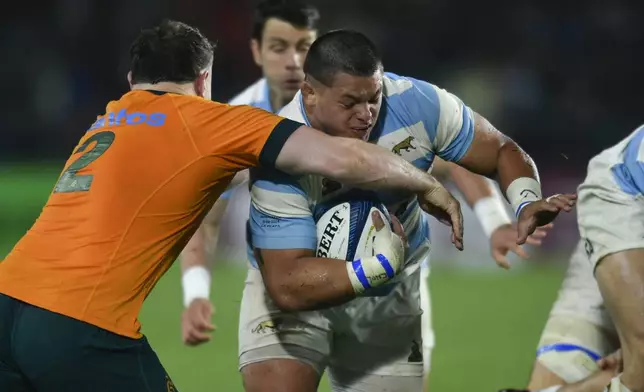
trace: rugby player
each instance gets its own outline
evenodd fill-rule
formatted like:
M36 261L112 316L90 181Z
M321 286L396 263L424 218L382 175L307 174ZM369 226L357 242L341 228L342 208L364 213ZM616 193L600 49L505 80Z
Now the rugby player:
M315 220L320 202L343 198L348 189L317 176L291 177L266 169L251 172L250 244L253 248L251 263L243 294L239 331L240 366L246 392L281 391L308 392L317 390L322 372L328 369L333 391L401 391L420 390L423 383L423 357L421 351L421 310L419 302L420 263L427 258L429 247L428 224L415 197L403 192L380 192L378 196L402 223L409 242L407 258L390 260L377 255L349 263L315 257L317 240ZM550 223L560 211L571 211L576 195L557 195L542 200L536 168L530 158L513 142L454 96L426 82L383 72L381 59L373 43L360 32L339 30L320 36L311 47L304 64L305 80L301 90L279 114L319 128L331 135L367 140L396 152L422 170L429 170L436 155L480 174L498 178L519 220L516 242L521 245L537 227Z
M603 151L589 162L586 179L579 187L578 223L581 237L571 258L567 272L539 342L538 354L529 385L530 391L548 387L555 391L644 391L644 296L641 291L644 286L644 204L641 199L644 192L644 126L641 126L619 143ZM620 360L600 360L598 366L595 361L607 355ZM574 389L581 378L587 387ZM610 354L619 349L618 354Z
M154 28L143 30L131 47L130 92L107 104L105 112L96 119L74 149L38 219L0 265L0 391L173 391L177 390L140 330L138 315L142 304L161 276L166 272L237 171L259 165L293 174L315 173L361 187L399 189L420 193L423 206L453 225L453 244L462 250L462 220L459 204L435 179L394 154L362 141L334 138L312 128L254 107L225 105L210 100L213 46L198 30L179 22L167 21ZM401 253L399 238L382 230L377 233L384 252L394 260Z
M318 9L297 0L264 0L257 5L254 15L250 47L255 62L262 70L263 77L247 88L230 101L230 105L250 105L275 113L292 100L304 77L302 66L305 55L317 34L316 26L319 19ZM211 277L211 269L208 261L218 248L235 261L246 261L245 246L240 253L234 245L226 247L224 241L219 240L219 232L225 232L227 238L238 238L240 243L246 236L246 224L248 217L250 198L247 179L249 173L245 170L236 175L228 189L215 204L181 254L183 301L185 308L181 318L182 340L189 345L195 345L209 340L214 326L211 321L214 307L209 298ZM229 218L225 220L225 212Z

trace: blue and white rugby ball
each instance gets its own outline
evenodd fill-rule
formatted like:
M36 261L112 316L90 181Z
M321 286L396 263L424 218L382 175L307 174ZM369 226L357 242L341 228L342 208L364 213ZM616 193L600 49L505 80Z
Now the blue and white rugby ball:
M371 215L373 211L378 211L385 223L391 225L391 219L385 206L372 194L368 192L351 192L327 202L319 204L314 210L314 217L317 227L317 257L330 258L353 261L363 257L373 256L373 241L376 230Z

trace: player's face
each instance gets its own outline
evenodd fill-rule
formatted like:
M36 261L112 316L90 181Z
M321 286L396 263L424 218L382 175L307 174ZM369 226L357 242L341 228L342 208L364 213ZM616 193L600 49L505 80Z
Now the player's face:
M308 102L315 102L311 107L313 116L321 125L324 131L334 136L358 138L367 140L371 131L377 120L382 101L383 72L379 70L371 76L366 77L349 75L343 72L337 73L334 77L332 87L320 86L314 89L314 99ZM303 89L305 95L307 89Z
M302 66L307 53L316 36L316 31L307 29L299 29L288 23L275 18L269 18L265 24L261 42L251 40L251 47L255 61L261 68L272 90L287 100L291 99L299 89L304 77Z

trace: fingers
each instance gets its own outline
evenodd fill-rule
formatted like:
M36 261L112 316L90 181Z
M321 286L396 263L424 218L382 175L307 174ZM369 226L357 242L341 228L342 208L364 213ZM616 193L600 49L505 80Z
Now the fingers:
M546 205L549 206L551 205L556 207L558 210L562 210L568 212L572 210L572 206L567 200L563 198L559 195L555 195L550 197L546 199Z
M384 222L379 211L373 211L371 215L372 216L372 220L377 231L380 231L384 226Z
M517 245L516 245L511 248L511 251L516 254L520 257L524 259L528 259L530 258L528 253L521 247Z
M507 270L510 269L510 264L509 262L503 253L496 249L492 249L492 256L498 266L502 268Z
M538 238L535 238L533 233L533 235L528 236L525 243L529 245L538 246L539 246L542 244L542 240Z
M408 240L403 227L399 220L394 216L392 214L392 220L394 233L399 236L402 240L406 247L408 246Z
M464 249L463 244L463 219L461 210L460 205L457 200L452 197L452 202L453 204L449 210L448 210L450 217L452 228L452 241L456 248L462 251Z
M521 245L525 244L530 232L532 231L532 225L528 222L521 222L518 224L517 231L518 237L516 243L517 245Z

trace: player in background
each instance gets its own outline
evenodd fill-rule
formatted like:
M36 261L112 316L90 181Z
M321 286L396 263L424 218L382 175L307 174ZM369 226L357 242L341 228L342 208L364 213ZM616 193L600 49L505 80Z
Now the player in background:
M591 392L604 390L613 391L644 391L644 297L641 292L644 285L644 206L644 126L641 126L618 144L603 151L589 162L586 179L579 187L578 221L581 238L571 258L566 275L539 342L538 357L533 369L529 389L534 390L572 383L585 377L596 382L582 390ZM610 355L622 361L601 360L601 364L617 364L622 366L609 366L591 375L597 368L592 362L619 349L619 354ZM571 390L576 384L560 388L562 392Z
M105 114L98 117L73 151L38 219L0 265L0 391L108 391L177 390L141 332L138 316L142 304L161 276L166 272L237 171L259 165L294 174L316 173L367 188L407 189L418 194L440 218L447 214L454 229L453 242L462 249L462 220L459 204L434 178L393 154L364 142L334 138L312 128L253 107L224 105L210 100L213 46L198 30L179 22L167 21L154 28L143 30L131 46L130 92L107 104ZM395 259L399 237L378 233L387 255Z
M263 77L229 101L230 105L249 105L276 113L291 100L299 88L304 76L302 65L308 49L317 36L318 10L298 0L263 0L256 7L253 19L250 47L254 61L261 68ZM225 231L229 238L245 239L250 199L248 187L248 173L245 169L237 174L226 192L222 195L181 254L183 301L185 308L181 321L183 342L191 346L208 340L210 331L215 330L211 320L214 308L209 298L210 291L211 269L209 261L218 247L236 259L227 261L246 261L245 246L242 252L235 253L234 245L224 249L224 243L219 240L219 233ZM234 219L223 219L227 209Z
M307 392L316 390L323 370L327 369L334 391L412 391L421 389L423 382L423 360L421 350L421 310L419 305L420 263L428 257L429 237L427 220L414 197L403 192L379 192L378 196L402 223L409 242L407 258L390 260L377 255L349 263L315 257L317 242L315 218L320 204L341 198L348 189L318 176L291 177L269 170L251 171L250 245L254 250L240 310L240 367L247 392L274 391ZM519 218L517 243L521 244L538 226L550 223L560 211L571 211L575 195L556 195L543 201L535 166L529 157L513 142L454 96L426 82L383 72L381 60L373 43L360 32L341 30L321 35L312 45L304 65L305 81L300 92L280 113L286 117L318 127L331 135L367 140L397 153L420 169L429 170L436 155L479 173L498 178Z

